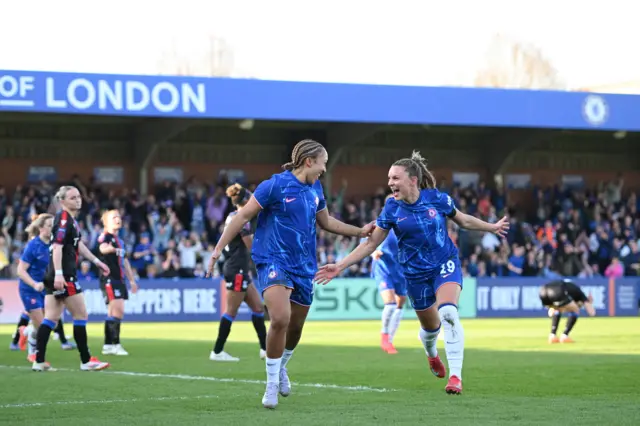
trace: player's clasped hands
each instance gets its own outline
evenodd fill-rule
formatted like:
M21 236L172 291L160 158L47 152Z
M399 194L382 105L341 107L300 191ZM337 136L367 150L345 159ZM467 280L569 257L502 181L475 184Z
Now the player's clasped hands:
M374 220L363 227L360 236L360 238L364 238L369 237L372 233L376 226L376 224Z

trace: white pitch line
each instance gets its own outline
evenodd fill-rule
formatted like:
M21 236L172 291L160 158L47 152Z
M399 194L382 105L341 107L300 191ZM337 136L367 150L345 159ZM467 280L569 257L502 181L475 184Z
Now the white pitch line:
M61 405L75 405L98 404L129 403L157 401L173 401L194 400L220 398L215 395L203 395L201 396L185 396L163 397L139 398L123 399L103 400L85 401L81 400L69 401L45 402L24 403L8 404L0 405L0 409L20 408L41 407Z
M223 383L257 384L266 385L266 381L246 379L224 378L219 378L207 376L199 376L179 374L146 373L136 372L130 372L113 370L101 371L101 373L111 375L119 375L139 377L185 380L202 381L207 381ZM383 393L396 391L395 389L377 388L365 386L345 386L332 384L310 383L298 383L292 382L292 386L315 388L343 390L348 391L371 392ZM0 368L29 369L31 367L0 365ZM61 368L56 368L57 371L64 371L75 372L80 370Z

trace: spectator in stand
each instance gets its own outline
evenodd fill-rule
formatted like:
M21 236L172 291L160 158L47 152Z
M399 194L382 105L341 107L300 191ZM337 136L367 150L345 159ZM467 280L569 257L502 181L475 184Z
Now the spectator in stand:
M626 191L622 178L604 183L593 189L568 189L561 186L532 189L533 207L530 212L513 205L509 211L512 225L507 245L490 234L460 231L455 224L449 224L448 233L461 252L465 274L469 276L507 276L512 275L553 277L570 274L582 277L597 277L606 272L612 263L609 274L638 276L640 272L640 255L637 250L640 231L639 201L636 193ZM82 239L88 247L94 248L100 231L99 218L104 209L119 208L124 224L119 234L131 255L131 261L139 277L196 277L202 273L202 259L208 259L205 251L218 241L222 224L231 207L218 181L206 184L191 177L182 185L167 181L160 184L153 194L143 198L134 190L112 190L101 187L92 180L83 183L77 175L69 181L78 187L86 201L78 218ZM14 277L21 248L24 244L24 218L47 210L50 205L53 187L45 182L9 188L0 187L0 277ZM476 186L465 188L441 181L454 199L459 210L492 222L507 209L506 194L500 190L490 190L483 181ZM383 205L385 188L377 188L370 197L348 197L348 181L343 180L341 186L327 202L332 216L358 226L376 219ZM320 231L318 235L318 260L320 265L334 262L356 242L348 238L338 238ZM368 276L369 261L365 260L360 265L343 272L345 276ZM228 178L221 176L220 181L225 182ZM512 267L522 270L516 273Z
M150 237L148 233L144 233L140 235L139 242L136 244L132 254L131 265L134 270L140 278L148 278L148 267L153 264L156 251L150 242Z
M94 273L91 268L91 264L89 261L83 260L80 265L80 269L78 272L78 281L89 281L94 280L98 278L97 274Z

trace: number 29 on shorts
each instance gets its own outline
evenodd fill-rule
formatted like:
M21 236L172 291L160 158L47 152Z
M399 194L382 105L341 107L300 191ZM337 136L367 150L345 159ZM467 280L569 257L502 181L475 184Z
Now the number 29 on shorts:
M456 264L452 259L441 265L440 274L441 276L445 277L449 275L454 272L456 268Z

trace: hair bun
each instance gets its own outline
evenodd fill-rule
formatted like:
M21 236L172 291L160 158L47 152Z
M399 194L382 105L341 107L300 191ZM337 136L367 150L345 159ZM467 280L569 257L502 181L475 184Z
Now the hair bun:
M421 155L419 151L413 151L411 156L410 159L418 162L425 162L425 158Z
M227 188L226 193L227 196L232 198L238 195L243 188L241 184L235 183Z

